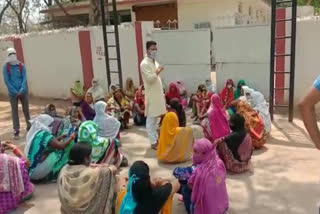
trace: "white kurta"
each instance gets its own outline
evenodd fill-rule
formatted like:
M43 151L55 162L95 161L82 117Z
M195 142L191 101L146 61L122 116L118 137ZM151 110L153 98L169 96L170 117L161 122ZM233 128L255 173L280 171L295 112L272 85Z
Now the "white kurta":
M144 83L145 93L145 102L146 106L145 111L146 116L157 117L162 115L166 113L166 107L165 100L163 92L163 87L162 82L159 76L155 72L158 67L159 67L159 63L155 61L148 57L145 57L141 63L140 65L142 77Z

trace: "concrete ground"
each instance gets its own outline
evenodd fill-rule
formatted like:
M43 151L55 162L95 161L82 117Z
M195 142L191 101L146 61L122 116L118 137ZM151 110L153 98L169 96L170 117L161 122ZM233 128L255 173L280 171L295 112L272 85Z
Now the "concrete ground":
M317 204L319 197L318 191L319 175L319 166L320 160L319 153L314 147L310 141L301 121L297 119L290 125L284 117L278 116L275 119L272 134L265 148L254 152L252 160L255 172L238 175L228 175L227 183L230 200L230 205L229 214L311 214L318 213ZM172 169L177 166L158 163L155 151L151 150L146 135L145 129L133 127L129 131L122 133L122 140L123 150L131 163L136 160L142 159L148 163L151 169L153 176L172 177ZM15 214L54 214L59 213L60 206L57 191L56 184L44 184L35 186L34 198L22 204L19 209L13 212ZM11 140L11 120L9 103L0 98L0 140ZM32 116L36 115L42 111L45 104L49 102L48 100L31 100L31 110ZM182 203L175 199L173 213L176 214L185 213ZM62 101L51 101L61 109L66 107L69 103ZM25 132L23 132L23 138L15 143L22 147L24 146ZM194 127L196 138L201 137L201 129ZM126 175L128 169L126 168L121 170L120 175ZM191 162L182 164L187 166ZM21 127L26 127L24 122Z

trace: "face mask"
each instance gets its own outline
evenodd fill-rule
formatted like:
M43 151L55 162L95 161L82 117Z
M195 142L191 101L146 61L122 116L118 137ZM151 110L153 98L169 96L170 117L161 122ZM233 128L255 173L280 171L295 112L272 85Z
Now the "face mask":
M232 85L227 85L228 90L229 89L232 88Z
M150 58L155 59L157 58L157 51L155 50L153 51L151 51L150 56Z
M201 164L202 163L204 158L203 155L194 153L193 156L193 164L196 165Z
M17 61L17 57L16 54L10 54L12 55L8 56L8 62L11 63L15 63Z

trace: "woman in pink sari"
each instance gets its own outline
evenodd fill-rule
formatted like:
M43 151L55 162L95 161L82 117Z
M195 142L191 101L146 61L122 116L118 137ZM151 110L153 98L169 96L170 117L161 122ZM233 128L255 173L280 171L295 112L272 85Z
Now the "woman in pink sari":
M230 134L230 129L228 121L226 112L222 104L221 98L217 95L216 94L211 97L211 105L208 111L204 116L207 119L204 119L201 123L201 125L203 129L205 137L208 139L212 142L222 137L224 137Z
M216 140L217 148L219 155L225 164L227 170L233 173L241 173L247 171L251 169L251 159L253 148L252 143L252 139L245 127L245 120L243 116L238 114L233 114L230 119L230 128L232 129L232 133L225 137Z
M32 192L33 194L34 187L30 180L27 169L29 165L29 161L18 148L18 147L8 142L0 143L0 213L7 213L19 207L19 203L31 197ZM3 153L6 150L11 150L15 156Z
M177 80L176 85L179 91L182 101L182 103L181 103L184 109L184 111L187 107L188 103L188 98L186 89L184 83L180 81L178 81Z
M208 139L202 138L204 139L197 140L194 145L194 150L193 161L196 168L193 172L188 182L192 189L191 202L192 200L193 212L195 214L223 214L228 210L229 202L226 184L226 170L223 162L218 156L216 152L216 145L211 143Z

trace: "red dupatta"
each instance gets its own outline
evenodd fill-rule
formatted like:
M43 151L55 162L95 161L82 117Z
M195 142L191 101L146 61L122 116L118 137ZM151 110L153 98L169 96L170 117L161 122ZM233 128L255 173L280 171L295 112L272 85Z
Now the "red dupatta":
M227 105L231 101L234 99L234 84L232 79L228 79L226 83L226 85L224 89L223 89L221 94L220 96L223 103L223 105ZM232 85L232 88L229 88L226 86L231 85Z

